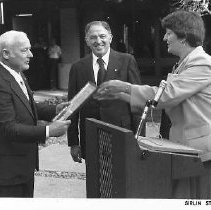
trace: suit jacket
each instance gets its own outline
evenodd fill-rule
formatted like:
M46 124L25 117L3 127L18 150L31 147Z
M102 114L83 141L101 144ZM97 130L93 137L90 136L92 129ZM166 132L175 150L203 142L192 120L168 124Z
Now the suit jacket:
M41 116L44 120L51 119L55 113L55 106L48 106L34 103L32 92L29 87L27 81L25 80L30 100L29 101L14 78L4 67L0 65L0 135L0 181L0 185L12 185L25 182L34 177L34 171L36 167L38 170L38 142L45 143L46 135L45 126L38 126L37 124L38 116Z
M197 47L188 55L178 67L174 74L169 74L167 80L167 85L158 103L158 108L164 108L170 119L172 124L169 138L174 141L176 141L207 151L211 151L211 116L210 112L211 102L211 56L205 53L202 47ZM154 97L157 88L145 85L143 86L133 86L131 93L131 105L133 111L137 111L137 108L141 105L143 108L143 102Z
M93 118L97 119L119 126L126 128L131 129L135 132L138 122L139 118L135 115L131 114L130 106L124 102L118 100L112 101L107 101L99 102L93 99L91 99L81 108L79 112L74 115L71 120L71 124L68 130L68 146L81 145L82 155L85 159L85 118ZM138 67L136 62L133 56L129 54L117 52L111 49L109 57L109 61L106 73L104 80L106 81L116 79L129 82L131 83L140 84L140 77ZM83 88L88 81L95 83L93 67L92 60L92 55L90 54L72 65L69 75L68 100L72 99L79 91L82 87ZM80 142L79 139L79 133L78 124L80 128Z

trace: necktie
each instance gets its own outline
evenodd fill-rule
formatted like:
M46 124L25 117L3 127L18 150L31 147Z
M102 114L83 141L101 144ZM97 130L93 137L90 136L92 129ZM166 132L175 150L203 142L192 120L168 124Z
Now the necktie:
M27 89L23 80L22 79L20 80L21 88L22 90L28 99L29 101L29 97Z
M24 90L22 89L28 99L32 109L32 112L36 120L38 119L35 106L33 98L33 93L28 84L26 78L25 78L19 83L23 83L20 85L23 85L25 87Z
M97 77L97 83L98 87L103 81L105 76L106 71L104 66L104 62L102 58L98 58L97 61L99 65L99 69Z
M178 62L173 66L172 71L172 73L175 74L176 73L176 69L177 69L179 65Z

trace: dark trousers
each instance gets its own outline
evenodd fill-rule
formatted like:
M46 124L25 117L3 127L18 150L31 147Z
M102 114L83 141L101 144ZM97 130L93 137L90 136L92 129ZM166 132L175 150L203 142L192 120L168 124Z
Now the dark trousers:
M27 182L15 185L0 185L0 197L8 197L25 198L32 198L34 194L34 179L31 180Z

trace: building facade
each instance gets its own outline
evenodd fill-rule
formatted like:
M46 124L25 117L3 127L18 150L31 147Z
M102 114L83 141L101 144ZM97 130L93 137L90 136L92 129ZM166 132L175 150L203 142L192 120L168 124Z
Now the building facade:
M84 28L87 23L94 20L105 20L110 24L113 36L112 48L121 51L125 51L134 55L138 63L142 77L143 82L149 84L158 84L160 80L164 78L178 59L168 54L166 44L162 41L164 32L161 26L161 19L171 11L172 7L176 1L174 0L84 0L0 0L3 4L3 10L1 10L1 16L3 16L3 23L1 20L1 32L13 29L25 31L31 40L34 57L29 71L27 75L33 89L44 89L48 88L48 75L47 56L46 51L52 38L56 39L62 50L62 57L59 66L59 75L58 73L59 88L67 90L68 76L71 64L87 54L89 50L86 46L84 35ZM205 15L205 22L209 27L210 21L210 17ZM210 33L207 29L207 38ZM208 37L206 42L209 43Z

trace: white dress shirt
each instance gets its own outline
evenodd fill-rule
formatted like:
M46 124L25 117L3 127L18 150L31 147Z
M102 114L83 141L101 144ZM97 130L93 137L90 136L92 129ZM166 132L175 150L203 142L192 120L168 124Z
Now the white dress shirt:
M21 72L17 72L6 65L4 63L0 62L0 63L5 69L9 71L9 72L15 79L19 85L23 92L29 101L29 97L28 92L22 77L20 73Z

